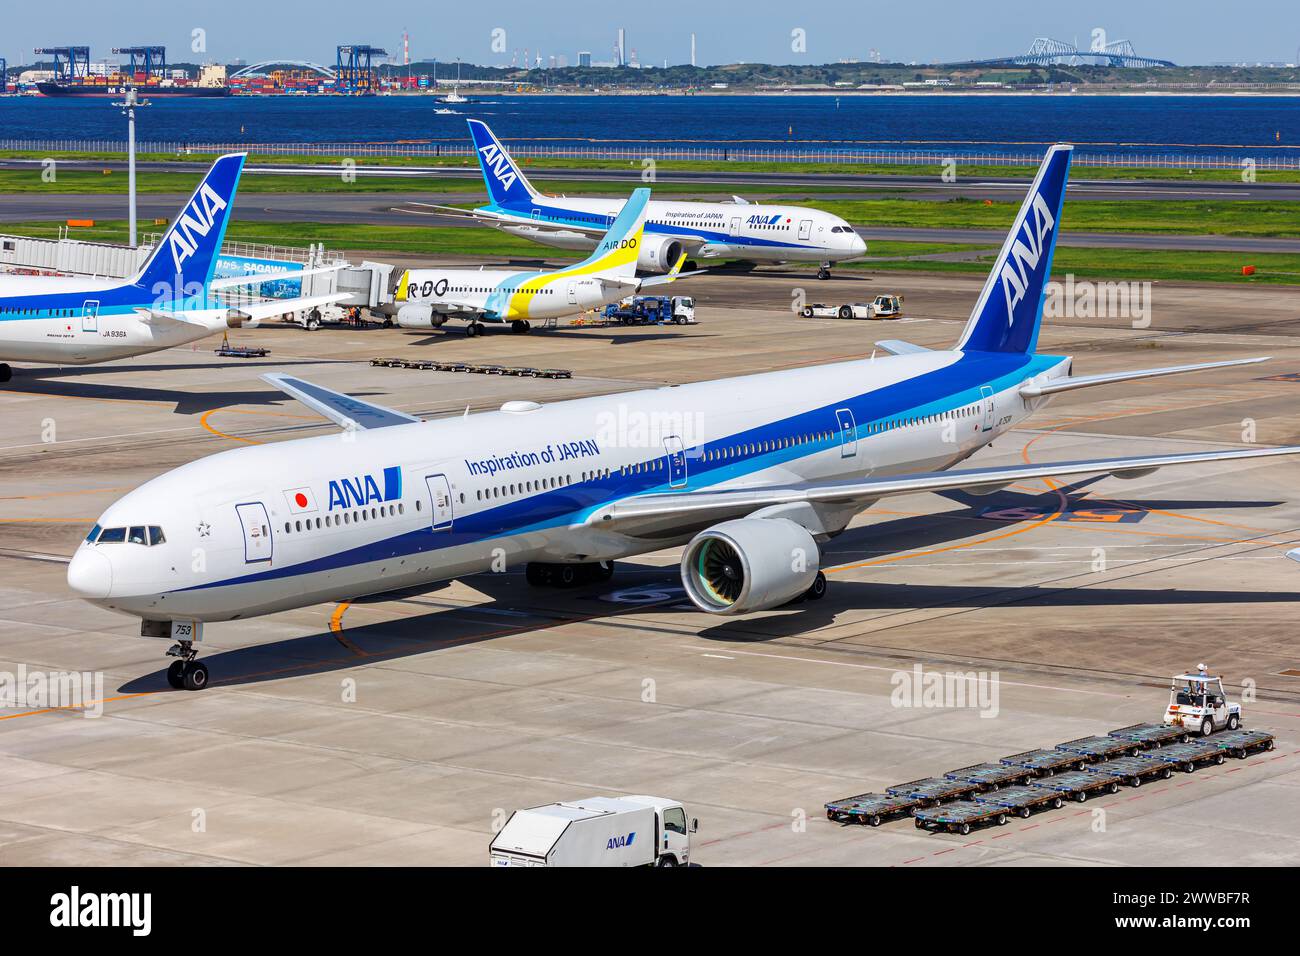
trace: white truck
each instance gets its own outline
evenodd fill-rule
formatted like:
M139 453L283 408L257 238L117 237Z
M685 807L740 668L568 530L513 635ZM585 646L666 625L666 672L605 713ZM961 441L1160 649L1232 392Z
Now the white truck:
M690 858L690 834L697 832L699 821L692 820L688 826L685 809L678 801L652 796L636 795L619 797L594 797L515 811L489 845L490 864L495 867L526 866L688 866Z
M1224 728L1235 732L1240 726L1242 715L1240 703L1229 701L1224 690L1221 677L1200 673L1189 673L1174 676L1170 692L1170 699L1164 718L1164 724L1180 727L1187 731L1207 736Z
M844 304L837 307L818 303L806 305L799 311L806 318L875 319L898 318L902 316L903 295L881 294L868 304L860 302Z

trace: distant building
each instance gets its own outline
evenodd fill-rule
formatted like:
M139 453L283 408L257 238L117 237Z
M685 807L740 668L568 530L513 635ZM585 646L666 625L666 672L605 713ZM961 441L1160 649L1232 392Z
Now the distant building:
M578 67L590 68L592 64L592 55L590 51L578 51Z
M617 66L623 66L627 65L627 53L625 29L620 27L617 32L617 37L615 51L615 61Z

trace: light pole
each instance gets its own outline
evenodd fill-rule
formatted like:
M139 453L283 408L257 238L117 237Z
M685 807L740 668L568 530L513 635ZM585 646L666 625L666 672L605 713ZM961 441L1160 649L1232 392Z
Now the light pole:
M128 118L128 191L129 213L129 245L131 249L137 248L136 159L135 108L151 105L147 100L139 101L134 85L126 88L123 102L113 104L123 108L123 112Z

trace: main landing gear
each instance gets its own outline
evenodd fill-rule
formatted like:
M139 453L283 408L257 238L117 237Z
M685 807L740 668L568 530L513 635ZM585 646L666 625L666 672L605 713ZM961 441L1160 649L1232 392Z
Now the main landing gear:
M12 379L12 368L7 364L0 363L0 383L6 383Z
M531 326L529 322L525 320L513 320L511 323L511 331L516 334L526 334L531 330Z
M208 668L205 664L196 660L197 654L192 641L180 641L167 651L167 656L179 658L168 667L167 678L169 685L174 688L196 691L206 688L209 682Z
M466 326L465 331L466 336L472 338L480 335L484 332L484 327L482 323L476 321L472 321Z
M531 562L526 565L526 579L530 585L537 587L546 587L571 588L594 582L598 583L610 580L614 572L613 562L603 561L574 564Z

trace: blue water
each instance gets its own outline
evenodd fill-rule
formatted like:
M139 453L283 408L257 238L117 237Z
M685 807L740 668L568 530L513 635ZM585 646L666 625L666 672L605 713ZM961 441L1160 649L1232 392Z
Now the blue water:
M437 115L431 97L233 97L219 100L157 99L139 115L141 141L288 143L420 142L466 144L464 116L482 117L508 142L566 145L594 141L671 145L827 146L869 148L907 147L956 151L1040 151L1044 144L1060 141L1079 143L1090 153L1200 153L1300 157L1300 97L1125 96L637 96L486 96L456 108L459 115ZM125 139L124 118L107 100L0 98L0 139Z

